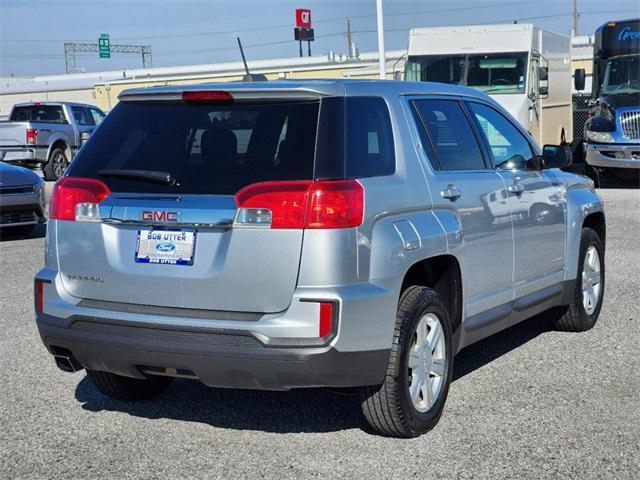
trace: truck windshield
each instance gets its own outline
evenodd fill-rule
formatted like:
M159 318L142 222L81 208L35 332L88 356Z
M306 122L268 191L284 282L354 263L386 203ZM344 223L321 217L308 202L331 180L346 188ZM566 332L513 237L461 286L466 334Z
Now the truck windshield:
M469 86L487 93L501 93L512 94L525 92L528 53L523 51L518 53L503 53L460 55L436 55L410 56L407 62L406 73L406 80L436 82Z
M607 64L602 85L602 94L607 95L625 93L636 93L640 92L640 56L628 56L626 57L620 57L611 59Z

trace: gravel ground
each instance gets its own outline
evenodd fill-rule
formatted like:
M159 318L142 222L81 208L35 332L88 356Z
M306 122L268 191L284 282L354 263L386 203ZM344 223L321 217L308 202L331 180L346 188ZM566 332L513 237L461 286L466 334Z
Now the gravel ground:
M132 405L105 399L94 390L83 373L67 374L57 370L42 345L33 322L32 279L42 262L44 228L28 239L7 239L0 244L0 363L2 374L0 393L0 478L246 478L297 478L301 477L390 478L640 478L640 367L638 358L639 334L640 194L637 189L602 189L608 214L607 277L605 303L598 325L589 333L573 334L550 331L539 318L519 325L462 351L456 358L455 375L443 417L437 427L424 437L410 440L385 439L371 434L361 416L357 398L317 390L281 393L214 390L192 381L178 381L158 400Z

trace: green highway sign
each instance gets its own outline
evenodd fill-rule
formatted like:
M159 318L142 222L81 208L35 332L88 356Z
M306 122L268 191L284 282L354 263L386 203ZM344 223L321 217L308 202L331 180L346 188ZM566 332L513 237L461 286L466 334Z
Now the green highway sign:
M98 50L100 58L111 58L109 34L100 34L100 36L98 39Z

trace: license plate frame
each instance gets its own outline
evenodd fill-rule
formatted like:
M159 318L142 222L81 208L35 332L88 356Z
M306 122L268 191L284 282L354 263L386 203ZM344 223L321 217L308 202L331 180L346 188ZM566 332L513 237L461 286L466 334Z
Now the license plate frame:
M192 266L194 263L197 231L190 229L158 229L148 228L138 230L136 244L134 259L136 263L159 265L169 265Z

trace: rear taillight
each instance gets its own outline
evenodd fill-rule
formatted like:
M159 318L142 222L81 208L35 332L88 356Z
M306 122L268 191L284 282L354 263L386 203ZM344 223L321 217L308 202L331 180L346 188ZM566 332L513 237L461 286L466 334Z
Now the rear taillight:
M235 226L263 227L277 229L330 229L356 227L362 223L364 210L364 188L357 180L338 180L336 181L300 181L266 182L249 185L236 194L238 210L235 221Z
M111 193L106 184L99 180L90 178L74 177L64 177L57 181L53 188L51 199L49 219L87 221L99 221L98 204Z
M28 128L30 129L26 129L26 144L29 145L35 145L37 144L37 140L38 130L36 129Z
M345 180L343 181L322 181L314 182L309 192L309 207L307 213L305 228L314 229L326 229L356 227L362 224L364 209L364 188L357 180Z
M44 296L44 282L41 280L35 279L35 303L36 313L39 314L43 312Z

